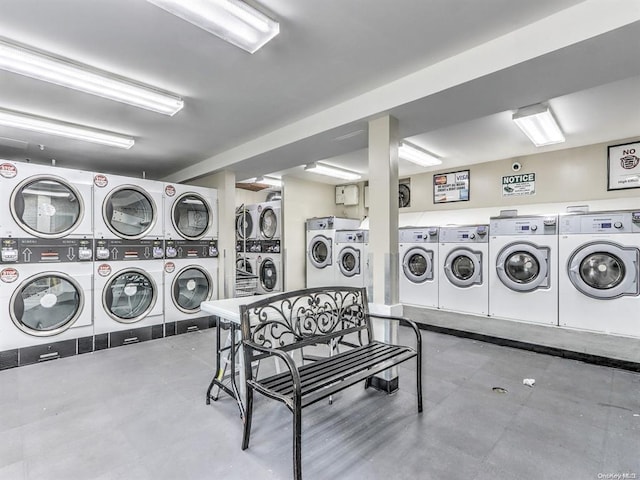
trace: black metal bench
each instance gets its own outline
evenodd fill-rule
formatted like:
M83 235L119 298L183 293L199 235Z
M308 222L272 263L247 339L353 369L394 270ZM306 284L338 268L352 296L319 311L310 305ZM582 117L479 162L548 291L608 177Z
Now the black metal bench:
M365 389L371 385L372 376L415 357L417 362L416 372L418 412L422 412L421 361L421 335L415 323L403 318L369 314L366 289L349 287L324 287L290 292L268 297L240 307L246 395L242 449L248 448L251 428L254 391L284 403L293 414L293 467L295 480L301 480L301 413L303 408L364 380ZM374 340L371 317L392 320L411 327L416 335L416 347L394 345ZM275 357L285 364L284 372L271 372L265 375L255 372L256 362ZM313 355L314 361L304 361L303 348L323 351L324 356ZM295 351L301 352L298 361L293 360Z

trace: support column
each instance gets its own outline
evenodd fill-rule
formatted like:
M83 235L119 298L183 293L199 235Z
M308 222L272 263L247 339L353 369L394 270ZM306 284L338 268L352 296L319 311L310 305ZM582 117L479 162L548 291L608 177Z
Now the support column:
M394 117L386 116L369 122L369 214L369 267L371 271L372 283L369 297L371 313L386 315L402 315L402 307L399 303L398 235L398 122ZM373 322L376 339L396 343L398 339L398 328L396 322L378 320ZM388 392L398 389L398 379L397 366L382 373L373 379L372 386Z

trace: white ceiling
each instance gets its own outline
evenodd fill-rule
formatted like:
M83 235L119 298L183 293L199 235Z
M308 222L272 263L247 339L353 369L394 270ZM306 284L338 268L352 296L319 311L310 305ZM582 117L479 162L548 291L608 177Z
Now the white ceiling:
M252 56L142 0L3 0L0 4L0 35L177 93L185 99L185 108L172 118L0 71L0 107L87 125L136 137L136 146L126 151L0 127L0 158L49 163L54 157L58 165L115 173L185 181L223 169L235 170L238 180L276 172L324 179L301 171L300 165L322 159L367 173L367 121L386 112L398 118L401 135L443 157L445 168L535 153L535 149L509 120L514 108L548 100L568 139L557 149L640 136L640 20L640 2L633 0L540 0L522 3L511 0L326 0L319 2L292 0L263 0L260 7L281 23L281 34ZM401 175L427 170L401 163Z

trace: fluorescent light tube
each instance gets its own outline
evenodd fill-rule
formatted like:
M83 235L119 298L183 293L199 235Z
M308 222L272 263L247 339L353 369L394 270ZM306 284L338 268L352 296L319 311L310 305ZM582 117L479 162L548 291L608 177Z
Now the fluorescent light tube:
M400 158L424 167L434 166L442 164L441 160L425 150L410 143L405 141L400 143L398 154Z
M250 53L254 53L279 33L279 23L273 20L257 10L240 0L147 0L151 3L182 19L187 21Z
M256 183L268 185L276 187L281 187L282 183L281 179L273 177L263 176L259 177L255 177L254 183Z
M105 131L68 123L1 109L0 110L0 125L27 130L79 140L115 147L127 149L131 148L135 142L133 138Z
M561 143L565 141L564 135L554 118L552 113L548 107L541 104L537 104L526 107L520 108L513 114L512 119L534 144L537 147L554 144Z
M141 84L79 63L25 46L13 43L0 38L0 69L15 73L124 103L141 108L172 116L184 107L184 101L176 95L160 91L153 87Z
M305 166L305 171L341 179L348 180L356 180L361 178L360 174L356 172L323 164L316 162Z

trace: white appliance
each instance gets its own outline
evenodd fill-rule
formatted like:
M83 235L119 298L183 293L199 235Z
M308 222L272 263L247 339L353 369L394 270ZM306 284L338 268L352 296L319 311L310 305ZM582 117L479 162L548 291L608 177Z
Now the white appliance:
M258 227L259 223L257 205L243 205L237 208L236 213L235 230L236 228L236 239L244 241L247 240L254 240L258 239Z
M550 325L558 325L558 243L557 216L505 216L490 218L490 232L489 250L490 254L489 285L489 316L526 322Z
M92 201L92 180L93 176L90 172L18 162L0 161L0 196L3 212L0 216L0 237L27 238L61 238L69 236L91 238L93 234L92 216L93 212Z
M216 238L218 234L217 190L209 188L180 184L170 184L166 183L163 190L164 194L164 231L165 239L174 240L180 239L193 241Z
M162 240L114 240L96 240L94 270L94 323L96 350L164 337L164 289L163 284L164 258L164 246Z
M359 227L360 221L356 219L342 218L330 216L308 219L306 223L306 243L307 241L306 254L307 261L306 270L306 284L307 288L327 286L332 286L336 280L334 265L334 246L336 230L355 229Z
M450 226L440 227L439 234L439 263L438 270L439 288L438 293L439 309L487 316L489 295L488 287L489 279L489 229L488 225L472 225L470 226Z
M97 173L93 176L94 190L94 238L99 239L122 239L133 240L145 238L162 239L164 235L162 210L163 206L163 196L164 182L105 174Z
M640 286L640 211L627 211L564 215L560 217L559 256L559 325L577 329L636 337L640 337Z
M338 230L335 234L334 259L335 269L335 285L344 286L367 287L369 283L368 248L369 240L369 230Z
M258 267L257 262L261 249L261 242L256 240L237 240L236 267L236 289L235 296L244 296L253 295L258 293Z
M11 366L24 365L50 359L93 351L92 283L93 269L91 239L29 239L2 238L0 270L0 349L5 359L11 358Z
M275 240L281 238L281 225L282 221L281 208L281 201L264 202L257 205L258 229L259 235L259 239L264 240Z
M256 259L256 266L258 278L257 289L258 294L270 293L283 291L283 272L280 240L266 240L261 242L261 252Z
M207 320L199 321L210 315L201 313L200 305L202 301L216 300L218 296L218 252L216 240L201 240L197 241L175 240L165 240L164 284L164 312L165 336L196 330L209 327Z
M406 227L399 230L399 257L401 264L399 275L399 299L401 303L413 305L438 308L438 279L437 275L439 231L438 227Z

